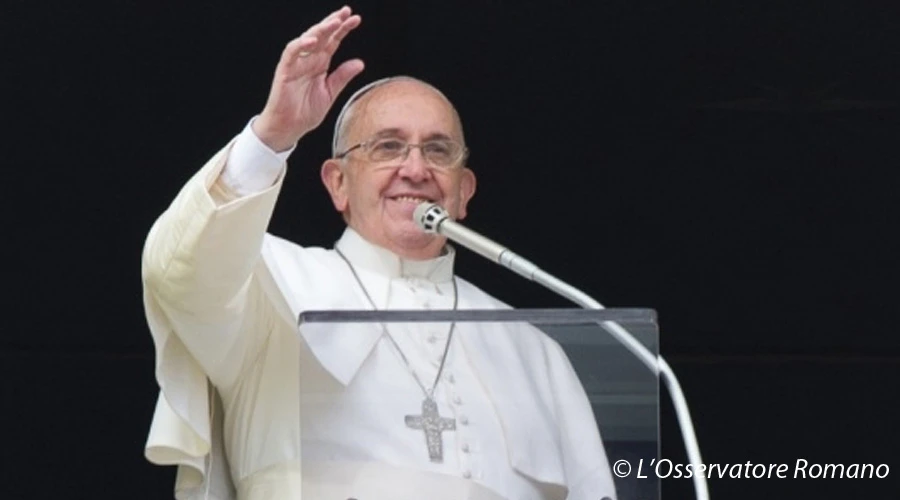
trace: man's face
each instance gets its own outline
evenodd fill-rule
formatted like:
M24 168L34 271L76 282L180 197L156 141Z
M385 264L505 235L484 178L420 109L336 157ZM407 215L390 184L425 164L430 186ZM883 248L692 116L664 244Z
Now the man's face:
M407 258L421 259L436 257L444 243L444 238L424 233L413 220L413 211L423 201L435 202L445 208L453 219L465 218L467 203L474 193L476 179L471 171L461 166L449 169L431 167L418 148L412 148L407 157L381 162L371 162L362 148L353 151L343 160L327 160L323 166L322 176L337 209L343 213L349 225L367 240ZM420 144L428 140L449 138L461 143L462 139L452 107L438 94L426 86L412 81L395 81L373 90L357 102L345 143L349 146L377 137L397 138L412 144Z

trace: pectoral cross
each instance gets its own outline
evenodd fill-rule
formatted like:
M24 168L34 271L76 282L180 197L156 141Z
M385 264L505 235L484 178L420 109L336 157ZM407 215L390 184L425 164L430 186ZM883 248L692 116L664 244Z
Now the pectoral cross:
M406 425L413 429L424 430L430 460L433 462L443 462L442 441L442 432L448 430L456 430L456 424L455 419L449 418L443 418L440 416L436 402L429 397L422 402L422 416L408 415L405 418Z

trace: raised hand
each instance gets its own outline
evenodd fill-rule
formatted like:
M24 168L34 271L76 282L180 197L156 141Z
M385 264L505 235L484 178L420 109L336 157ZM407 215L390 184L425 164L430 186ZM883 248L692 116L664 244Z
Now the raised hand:
M276 151L284 151L293 146L301 137L321 124L338 95L354 77L362 71L364 66L360 59L347 60L328 74L332 58L344 37L361 23L360 16L352 14L351 8L345 6L329 15L298 37L287 44L277 66L267 102L263 111L253 125L254 132L268 146Z

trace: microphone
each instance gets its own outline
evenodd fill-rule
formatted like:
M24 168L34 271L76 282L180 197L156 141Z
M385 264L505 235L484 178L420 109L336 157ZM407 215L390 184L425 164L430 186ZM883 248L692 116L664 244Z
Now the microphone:
M447 211L439 205L431 202L423 202L416 207L413 216L415 221L426 233L440 234L452 240L494 262L504 266L521 275L531 280L535 280L535 273L540 270L536 265L509 250L509 249L471 230L451 219Z
M534 264L499 244L471 230L451 219L448 213L443 207L431 202L423 202L414 210L413 219L426 233L440 234L499 264L504 266L525 277L542 285L587 309L605 309L605 307L585 293L542 270ZM643 363L653 374L661 377L666 384L673 402L688 457L697 472L692 476L697 500L708 500L709 496L705 473L700 468L702 461L687 403L675 374L661 355L654 355L628 331L614 321L603 321L601 325Z

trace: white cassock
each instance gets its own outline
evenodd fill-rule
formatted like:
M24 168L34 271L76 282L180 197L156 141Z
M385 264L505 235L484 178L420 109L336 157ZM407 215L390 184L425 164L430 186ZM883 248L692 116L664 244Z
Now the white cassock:
M229 154L231 143L196 174L152 228L144 251L143 274L147 317L156 347L156 374L161 390L146 447L146 457L155 464L178 465L177 498L413 500L528 500L617 498L609 466L588 399L561 347L534 327L458 324L452 336L444 324L396 325L338 325L297 329L297 316L305 310L372 309L367 293L377 309L451 309L453 301L453 248L434 261L405 261L347 229L336 245L349 260L360 279L334 249L305 248L265 233L283 178L261 192L233 199L217 181ZM455 429L442 431L443 461L430 461L424 432L406 426L406 416L421 414L424 393L413 374L433 393L441 417L454 419ZM508 307L457 276L459 310ZM434 383L448 339L447 357L440 378Z

